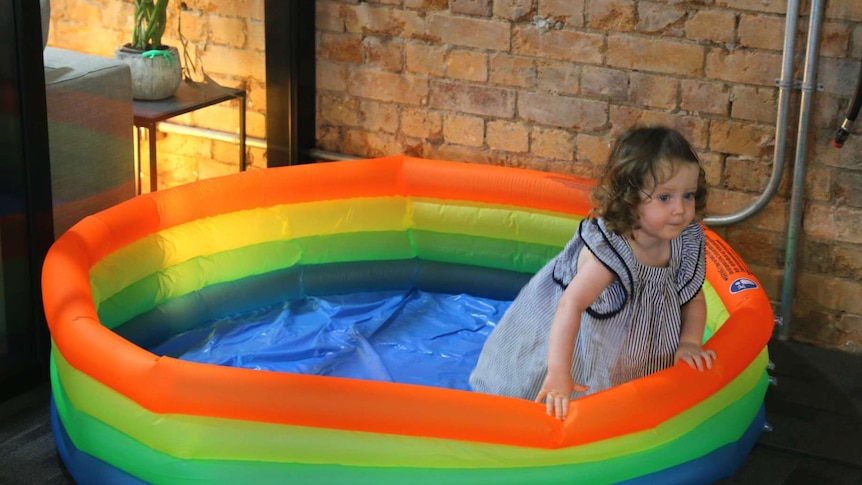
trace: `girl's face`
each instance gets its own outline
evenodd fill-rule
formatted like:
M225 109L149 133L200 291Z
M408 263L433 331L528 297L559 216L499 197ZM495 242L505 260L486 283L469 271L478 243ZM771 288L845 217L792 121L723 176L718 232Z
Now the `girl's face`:
M693 163L681 163L664 163L660 175L662 180L653 187L649 186L642 188L642 200L637 209L639 220L638 226L634 231L635 239L644 243L648 242L669 241L679 236L683 230L695 220L695 194L698 187L699 167Z

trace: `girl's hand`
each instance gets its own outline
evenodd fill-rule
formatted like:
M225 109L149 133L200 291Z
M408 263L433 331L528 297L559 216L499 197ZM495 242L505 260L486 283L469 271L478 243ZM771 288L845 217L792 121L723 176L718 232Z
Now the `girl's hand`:
M555 377L550 374L546 376L545 380L535 400L540 403L545 400L547 414L561 420L565 420L566 418L572 392L583 392L588 390L588 387L574 382L570 374L565 373Z
M700 371L712 368L712 363L716 358L716 353L712 350L703 349L700 345L690 342L681 342L674 354L674 364L680 361L684 361L690 366Z

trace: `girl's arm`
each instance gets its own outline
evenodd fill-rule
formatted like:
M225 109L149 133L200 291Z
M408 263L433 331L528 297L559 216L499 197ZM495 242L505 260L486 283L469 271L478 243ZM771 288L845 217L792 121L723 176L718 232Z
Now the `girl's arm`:
M701 370L711 368L716 355L714 351L703 349L701 345L703 340L706 317L706 309L705 298L701 289L695 297L681 308L681 318L680 343L674 355L674 363L684 361L694 368Z
M582 249L578 258L578 271L564 292L557 306L550 330L548 349L548 371L542 386L536 398L536 403L545 400L548 414L564 420L567 414L569 401L573 391L582 392L589 388L573 381L571 371L575 342L580 329L581 315L598 297L605 288L612 283L615 277L589 250Z

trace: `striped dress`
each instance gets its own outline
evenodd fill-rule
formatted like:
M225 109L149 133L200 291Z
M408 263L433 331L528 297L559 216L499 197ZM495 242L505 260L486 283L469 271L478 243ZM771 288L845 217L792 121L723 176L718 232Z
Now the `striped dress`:
M667 267L650 267L639 264L625 239L607 229L601 218L583 220L571 241L526 284L485 342L477 364L470 377L470 384L474 391L533 400L536 396L546 375L548 335L556 307L565 287L575 276L578 253L586 246L617 278L583 314L575 348L571 372L575 382L590 386L585 393L573 393L573 398L597 392L669 367L673 364L673 355L678 345L681 325L681 306L692 299L702 286L705 275L704 234L699 224L692 224L671 242L671 258Z

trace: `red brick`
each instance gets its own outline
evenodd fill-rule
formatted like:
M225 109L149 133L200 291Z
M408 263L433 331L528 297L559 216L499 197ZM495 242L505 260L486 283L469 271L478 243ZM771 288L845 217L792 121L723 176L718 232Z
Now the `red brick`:
M522 118L548 126L572 129L578 131L596 131L606 127L608 120L608 108L606 102L544 94L529 93L523 92L518 98L518 113Z
M718 43L724 43L733 42L735 38L736 20L736 14L732 11L717 9L711 9L707 10L700 10L693 13L685 25L686 37L690 39Z
M259 80L265 79L265 59L257 53L241 49L237 49L225 46L209 45L206 50L201 55L203 64L207 72L245 76L249 76Z
M531 142L531 153L539 157L561 160L574 160L574 136L569 132L565 130L553 129L546 129L537 127L532 130L530 138Z
M412 42L408 42L405 46L405 65L407 71L419 74L424 74L439 77L445 76L446 66L445 60L446 50L443 46Z
M403 149L400 143L394 136L384 133L350 129L345 131L344 147L347 153L365 156L371 158L395 155L403 153Z
M450 79L483 82L487 81L488 77L488 58L486 54L476 51L456 49L449 52L446 61L446 73Z
M366 37L362 42L363 64L367 66L377 67L383 70L399 72L403 69L402 53L403 43L401 39L392 39L376 37Z
M726 81L769 86L773 85L781 70L781 54L756 51L741 50L728 51L724 49L709 49L706 60L706 74L707 78Z
M264 113L253 111L247 111L246 116L246 133L248 137L255 137L265 139L266 137L266 117ZM238 125L232 132L238 135L239 131Z
M775 138L774 128L756 125L749 123L713 121L711 125L710 149L717 152L755 157L767 157L772 155L774 150Z
M492 12L492 0L450 0L450 4L449 8L451 13L461 15L466 15L482 17L490 17Z
M822 274L831 274L836 277L862 281L862 247L845 244L836 244L828 240L812 240L806 239L801 242L803 246L800 252L800 268L805 271Z
M746 264L769 267L783 266L785 258L786 244L785 235L781 233L730 226L724 239L743 256Z
M587 97L592 98L609 99L615 101L624 101L628 98L629 86L629 75L624 71L614 69L610 69L602 67L584 66L582 69L580 94Z
M265 51L265 31L264 24L258 21L248 20L246 22L246 31L248 35L247 42L247 48L251 50L258 51L262 53Z
M509 50L510 40L510 28L508 22L461 17L452 17L440 14L431 14L428 23L428 30L431 37L445 44L486 49L505 52Z
M348 67L344 64L323 60L318 60L316 68L316 88L320 91L336 91L343 92L347 90Z
M638 21L634 29L639 32L654 33L662 32L674 36L681 36L683 31L681 24L686 15L686 9L679 5L651 3L649 2L639 2L637 10L638 12Z
M443 116L443 135L446 142L452 144L476 147L480 147L484 145L484 120L478 117L472 116L453 114L448 114Z
M805 207L803 228L805 234L813 238L853 244L862 244L862 224L858 224L862 219L862 209L847 207L834 207L828 204L812 203Z
M494 154L483 148L469 147L459 145L443 144L438 146L430 147L426 154L426 158L455 161L462 161L490 165L501 165L501 160L499 154Z
M259 82L252 82L246 87L247 95L247 110L252 111L258 111L265 114L266 106L266 94L267 92L265 83Z
M424 33L424 23L415 11L396 10L391 7L362 4L353 7L345 6L345 30L352 33L393 37L412 38L418 33Z
M535 60L524 57L517 57L504 54L495 54L490 57L490 69L489 80L493 84L516 87L533 87L536 83L537 72Z
M608 47L607 64L613 67L643 71L697 77L702 73L705 52L702 46L686 42L627 35L610 35L608 39Z
M355 63L361 63L363 59L362 54L362 37L354 34L338 34L330 33L320 35L320 46L319 50L321 59L344 62Z
M832 191L834 195L836 203L856 208L862 208L862 193L859 189L862 185L862 173L842 170L836 170L837 174L833 183Z
M209 40L210 34L210 17L206 15L194 14L187 12L183 12L181 18L183 38L187 40L192 45L200 43L205 43ZM228 42L222 41L219 43L231 45ZM170 35L174 35L174 32L165 32Z
M633 126L667 126L677 129L685 136L695 149L702 150L706 149L708 144L710 129L709 121L700 116L694 116L686 114L678 114L627 106L611 106L610 111L611 135L616 136Z
M317 112L321 122L341 126L350 126L355 127L360 126L359 100L355 98L343 97L320 96Z
M348 94L355 96L383 101L397 102L412 105L421 105L427 102L429 92L427 80L412 76L366 69L354 69L351 73L348 85Z
M785 20L783 16L768 16L749 14L744 14L740 16L739 27L739 43L741 46L761 49L778 50L782 50L784 41L784 36Z
M604 52L604 36L596 34L563 30L553 30L542 33L539 29L531 26L516 26L513 32L513 53L520 55L567 61L575 61L581 63L590 63L597 64L601 63Z
M442 116L437 113L422 109L414 108L403 109L401 116L401 133L407 136L428 140L430 142L437 142L442 140Z
M806 168L806 174L804 188L805 196L809 201L830 202L833 200L833 176L834 170L832 169L813 164L807 159Z
M422 11L400 10L396 10L392 15L395 21L400 27L400 37L407 39L428 39L429 37L427 30L426 12Z
M537 86L542 90L547 92L574 95L580 93L580 86L581 68L573 63L550 61L539 61L537 68Z
M493 2L493 16L508 20L517 21L526 20L528 15L531 13L533 6L533 0L497 0Z
M244 18L248 18L259 21L264 21L264 0L232 0L228 1L219 1L213 6L215 11L220 15Z
M707 185L711 187L718 186L722 183L724 170L724 163L725 157L720 154L709 152L702 152L697 154L705 174Z
M694 80L682 80L680 84L681 98L680 107L685 110L698 113L724 115L728 115L730 103L730 93L727 87L724 83L720 83Z
M721 216L735 214L750 207L760 198L762 192L750 193L735 192L718 188L710 188L707 206L707 214L711 216ZM787 219L787 201L783 199L772 198L765 207L744 222L745 227L780 233L786 231Z
M775 122L777 114L777 88L771 87L735 86L732 92L732 102L731 117L737 119L757 121L766 123Z
M631 80L629 88L629 102L642 106L656 108L671 110L676 109L679 95L679 85L676 80L667 77L633 72L631 75Z
M342 32L346 32L345 19L346 12L354 13L342 8L342 4L331 1L322 0L315 2L315 22L316 30L321 31Z
M606 135L577 134L575 143L576 157L577 163L582 166L581 175L592 179L596 179L600 176L601 170L605 165L609 159L612 148L612 140Z
M343 132L343 128L318 123L316 127L316 146L322 149L336 153L347 153L347 151L343 144L344 137L342 133Z
M521 123L501 121L488 121L486 128L486 140L488 147L494 150L500 150L508 152L522 153L529 151L529 130Z
M398 131L399 125L399 111L397 105L389 103L381 103L373 101L362 101L359 106L359 110L362 126L371 131L380 131L386 133L394 133Z
M237 48L244 47L246 43L245 19L219 16L211 16L209 20L209 32L208 37L211 42Z
M423 11L446 10L448 7L448 0L404 0L404 4L405 8Z
M826 57L844 57L846 52L848 43L850 42L851 30L851 26L844 22L825 22L822 26L820 39L819 54Z
M740 156L728 156L726 160L725 175L725 187L732 190L747 192L755 192L766 187L772 172L772 159L760 159L752 157Z
M853 314L862 314L862 298L857 297L862 294L862 282L833 278L826 275L818 275L802 273L796 286L798 299L814 303L821 307Z
M564 24L564 28L578 28L583 27L585 14L585 0L544 0L539 2L538 15L547 18L551 18Z
M766 13L783 14L786 12L787 4L787 0L716 0L716 6L719 7L731 8L746 11L753 11Z
M462 84L438 81L432 81L431 85L430 108L435 109L446 110L488 116L505 119L511 119L515 113L515 93L507 89Z
M841 19L858 22L862 22L862 3L856 2L826 2L825 16L829 19Z
M852 31L851 38L850 54L851 58L857 58L862 57L862 24L856 24Z
M615 31L620 32L632 31L636 22L636 2L632 0L602 0L598 1L593 1L588 4L586 15L587 17L587 26L593 29L611 32Z

